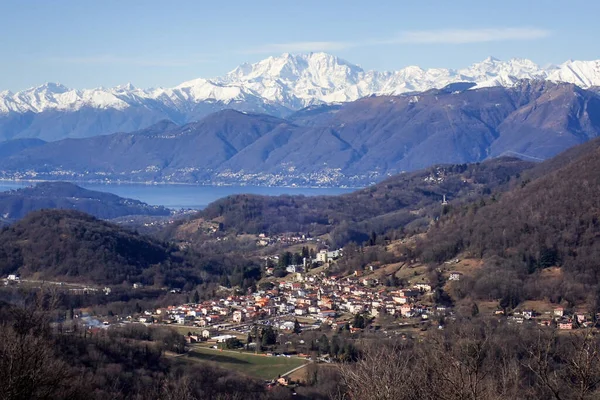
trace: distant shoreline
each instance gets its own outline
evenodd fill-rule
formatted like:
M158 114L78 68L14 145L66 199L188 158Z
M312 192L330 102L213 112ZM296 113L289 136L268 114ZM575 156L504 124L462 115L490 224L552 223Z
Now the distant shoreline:
M155 186L180 185L182 186L213 187L263 187L267 188L306 189L338 189L359 190L364 188L364 186L359 187L341 186L309 186L287 185L264 185L239 183L233 184L213 183L209 184L197 183L173 182L122 181L111 181L85 180L72 180L68 179L64 180L34 179L12 179L0 178L0 183L4 182L15 183L23 182L28 183L59 182L68 182L76 184L112 185L132 185Z

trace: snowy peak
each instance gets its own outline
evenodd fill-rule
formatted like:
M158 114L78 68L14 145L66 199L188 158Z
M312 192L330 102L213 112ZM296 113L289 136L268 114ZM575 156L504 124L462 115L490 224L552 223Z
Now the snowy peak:
M300 79L309 79L317 82L320 81L324 82L328 80L339 81L339 78L345 79L356 76L364 71L361 68L337 57L326 53L313 53L293 55L285 52L284 54L278 57L271 57L253 64L246 63L238 67L223 77L221 80L227 82L249 82L259 79L267 79L280 80L286 82L296 81Z
M573 83L583 88L600 85L600 60L590 61L575 61L569 60L553 71L549 74L548 79L554 81L559 81Z
M418 66L411 66L392 72L365 71L360 67L328 53L317 52L305 54L293 54L285 53L280 56L267 58L253 64L245 63L223 76L211 79L200 78L185 82L173 88L139 89L130 84L107 89L103 88L74 90L52 82L16 93L6 91L0 92L0 113L42 112L47 110L76 111L84 107L121 110L134 106L141 106L146 108L159 107L179 114L203 103L221 103L225 105L248 102L293 110L315 104L345 102L371 95L393 95L444 87L452 83L461 82L476 83L475 88L494 86L511 86L523 79L546 79L551 81L568 82L585 88L600 85L600 61L568 61L559 66L542 68L530 60L514 58L504 62L491 56L466 68L456 70L443 68L424 69Z

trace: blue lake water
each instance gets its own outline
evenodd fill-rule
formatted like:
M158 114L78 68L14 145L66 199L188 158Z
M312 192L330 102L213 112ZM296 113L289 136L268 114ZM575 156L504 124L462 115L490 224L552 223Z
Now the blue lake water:
M92 190L107 192L126 198L136 199L152 205L160 205L174 209L187 208L199 209L220 198L235 194L283 195L281 194L310 196L321 195L336 195L350 192L357 189L337 188L312 188L278 187L232 186L167 185L121 184L98 184L76 183L80 186ZM0 181L0 192L35 185L31 182Z

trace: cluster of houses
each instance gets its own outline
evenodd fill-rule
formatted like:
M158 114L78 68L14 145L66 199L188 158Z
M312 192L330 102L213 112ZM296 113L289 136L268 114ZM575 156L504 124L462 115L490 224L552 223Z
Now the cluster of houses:
M284 234L272 236L268 236L264 233L260 233L256 244L260 246L265 246L281 244L291 245L295 244L310 243L318 243L322 240L318 238L309 237L304 234Z
M206 301L196 304L187 304L158 309L153 312L146 311L137 321L144 323L163 321L163 322L205 328L207 336L212 337L211 328L233 328L260 319L268 319L274 317L287 317L288 321L282 322L278 329L292 330L295 324L289 320L299 317L309 318L318 323L339 324L338 318L348 319L349 314L364 314L376 317L383 313L395 316L408 318L412 317L427 318L429 314L446 311L444 307L433 308L421 304L420 300L432 290L429 284L419 284L409 289L393 289L380 287L376 279L362 277L358 274L343 278L335 276L328 277L323 274L307 276L298 272L293 280L284 280L277 282L271 290L260 290L255 293Z
M584 328L593 327L594 323L585 312L567 312L564 307L558 306L551 311L547 311L543 313L539 313L533 310L516 310L509 316L507 316L508 322L521 324L527 321L535 322L541 326L553 326L560 330L572 330L578 328ZM504 315L504 310L498 310L494 313L497 315Z
M308 266L315 264L319 264L321 265L326 264L338 258L342 255L342 249L334 250L331 251L326 249L322 249L315 256L315 258L309 259L304 257L301 264L292 264L285 267L286 272L291 274L302 273L307 271ZM266 276L270 276L274 274L275 268L273 267L266 267L265 272ZM267 257L266 260L270 260L275 262L279 262L279 256L275 255L277 256Z

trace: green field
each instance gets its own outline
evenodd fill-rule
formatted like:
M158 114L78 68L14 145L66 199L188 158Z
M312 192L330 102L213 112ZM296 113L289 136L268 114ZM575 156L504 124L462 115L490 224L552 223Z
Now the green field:
M308 362L305 360L293 357L292 358L258 355L244 352L228 351L221 351L203 347L195 346L185 357L186 360L196 362L213 362L223 368L233 370L256 378L267 379L272 379Z

